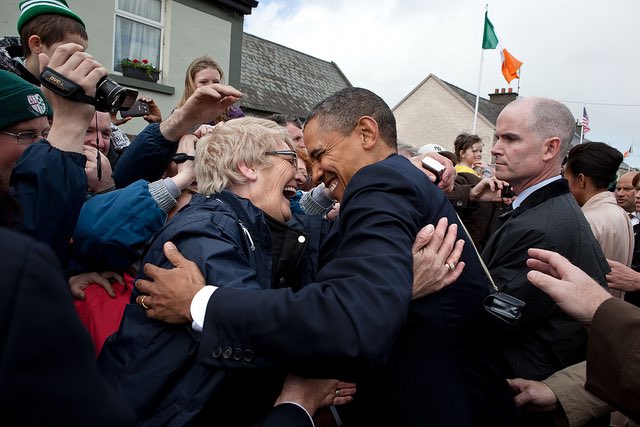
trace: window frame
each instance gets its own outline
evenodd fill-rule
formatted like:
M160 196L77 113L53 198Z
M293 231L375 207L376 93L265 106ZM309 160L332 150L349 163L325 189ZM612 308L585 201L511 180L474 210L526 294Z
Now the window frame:
M156 68L163 70L164 45L165 29L165 20L167 0L159 0L161 4L160 21L156 21L121 9L119 9L119 0L114 0L113 40L112 41L112 58L111 67L115 75L122 75L121 71L116 70L115 47L117 36L116 30L118 17L126 19L156 28L160 30L160 35L159 58L158 64L154 64ZM165 77L161 74L161 80Z

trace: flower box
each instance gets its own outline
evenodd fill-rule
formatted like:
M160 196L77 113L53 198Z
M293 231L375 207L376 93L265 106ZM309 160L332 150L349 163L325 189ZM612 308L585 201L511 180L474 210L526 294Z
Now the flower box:
M138 68L130 66L122 66L122 70L123 76L141 80L155 83L158 81L160 72L158 71L150 71L148 72L142 68Z

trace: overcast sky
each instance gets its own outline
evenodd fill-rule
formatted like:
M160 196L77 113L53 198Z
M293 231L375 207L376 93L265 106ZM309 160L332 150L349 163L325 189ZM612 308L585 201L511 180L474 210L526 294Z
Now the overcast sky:
M259 5L245 20L246 32L337 64L353 85L367 88L382 96L392 108L430 73L473 93L477 91L485 0L260 0ZM591 131L585 136L591 140L606 142L623 152L633 143L635 152L624 160L636 167L640 166L640 98L640 0L494 0L489 3L489 16L504 47L523 63L519 95L549 97L565 102L577 119L585 106L590 118ZM485 54L480 95L485 97L496 88L509 87L500 71L500 56L497 50L486 50ZM513 80L511 86L516 92L519 80Z

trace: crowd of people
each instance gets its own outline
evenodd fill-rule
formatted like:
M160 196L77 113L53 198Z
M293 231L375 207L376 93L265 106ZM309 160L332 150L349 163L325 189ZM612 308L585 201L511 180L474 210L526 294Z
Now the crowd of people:
M431 143L419 149L398 142L394 115L382 98L364 88L345 88L319 102L304 119L280 114L266 118L248 117L236 106L243 93L223 83L224 71L207 55L195 59L186 69L184 96L166 118L148 96L147 127L131 141L118 127L129 120L40 86L39 74L46 66L92 97L108 70L92 57L84 22L63 0L27 0L20 3L19 37L0 39L0 98L5 112L0 119L0 248L6 275L1 290L0 406L9 425L112 426L347 426L631 426L640 421L640 307L640 246L639 237L640 173L633 171L616 178L623 156L605 143L591 142L571 147L576 122L565 105L547 98L520 98L507 105L497 118L492 166L482 162L483 140L475 134L461 133L452 143L455 153ZM426 156L442 165L435 170L421 166Z

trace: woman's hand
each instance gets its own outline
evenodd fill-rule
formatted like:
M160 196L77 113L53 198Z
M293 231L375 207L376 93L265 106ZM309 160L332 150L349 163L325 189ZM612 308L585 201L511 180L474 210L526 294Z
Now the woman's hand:
M448 218L441 218L435 228L430 224L419 231L413 246L413 269L414 275L412 299L416 299L436 292L454 282L462 273L465 263L458 262L462 253L464 243L462 239L456 241L458 224L448 225Z

